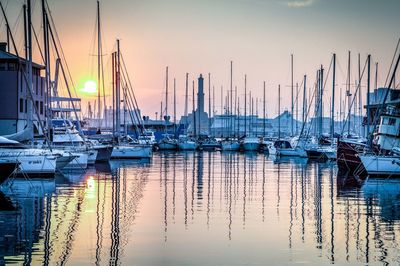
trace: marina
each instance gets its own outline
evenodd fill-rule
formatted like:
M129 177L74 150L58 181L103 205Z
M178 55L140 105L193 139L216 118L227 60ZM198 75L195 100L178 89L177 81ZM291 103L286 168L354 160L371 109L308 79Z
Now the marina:
M398 245L400 222L397 200L400 194L400 181L396 179L369 179L361 183L339 174L335 163L308 161L304 159L279 159L254 153L210 152L165 152L154 153L151 161L114 160L109 164L98 164L80 173L58 175L53 179L39 180L11 179L2 186L0 215L4 221L1 225L1 263L89 265L96 264L177 265L240 265L249 263L290 265L300 263L310 265L353 264L397 264L399 260Z
M348 6L324 0L228 1L222 0L215 4L173 0L167 5L160 1L136 3L111 2L96 0L79 3L75 0L63 3L49 0L0 1L0 265L332 265L400 265L400 210L400 38L388 30L369 27L370 21ZM339 18L333 24L309 14L337 14L336 8L351 12L355 16L339 13L351 20L364 22L360 28L367 35L378 35L368 42L359 37ZM367 11L378 8L390 13L400 5L389 1L385 4L366 3ZM386 16L375 23L386 29L397 25ZM191 17L184 23L176 19L182 15ZM278 42L271 42L265 33L272 34Z

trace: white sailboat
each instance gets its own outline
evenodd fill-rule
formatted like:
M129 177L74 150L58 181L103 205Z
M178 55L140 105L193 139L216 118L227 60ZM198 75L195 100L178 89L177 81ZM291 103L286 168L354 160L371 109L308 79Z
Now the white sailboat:
M113 132L115 141L113 149L111 156L112 159L139 159L143 158L147 159L152 157L152 144L140 144L139 142L135 142L127 133L127 124L124 118L124 132L122 135L120 131L121 127L120 107L121 99L120 91L121 81L120 79L121 75L121 64L120 47L120 43L117 39L117 52L113 52L113 63L112 67L114 74L116 78L114 83L113 94L113 99L115 107L115 121L113 121L114 132ZM127 88L125 86L123 95L124 95L124 117L125 119L126 107L127 102L131 100L128 96L127 92Z
M178 146L179 150L196 150L198 146L196 142L197 141L195 141L187 136L188 135L180 135L179 138L178 142Z
M3 137L0 137L0 159L4 159L16 161L20 164L19 165L16 174L25 174L29 176L43 176L54 175L56 171L56 165L57 159L62 157L62 154L50 152L51 151L46 150L31 148L27 148L18 142L16 141L9 140Z

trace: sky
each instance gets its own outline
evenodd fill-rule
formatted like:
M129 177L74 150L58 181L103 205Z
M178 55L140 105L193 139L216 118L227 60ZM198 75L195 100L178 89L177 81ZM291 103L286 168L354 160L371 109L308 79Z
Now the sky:
M104 57L106 76L111 74L110 58L117 39L121 40L121 48L141 111L154 119L155 112L160 112L160 102L165 100L165 67L169 66L169 112L173 109L172 82L176 77L177 105L178 118L183 112L185 97L185 72L189 73L190 82L202 73L204 77L211 73L211 85L215 87L215 109L219 113L221 109L220 92L222 85L225 96L229 88L230 70L230 61L233 60L233 85L237 86L242 104L244 97L244 77L246 73L248 91L261 101L263 96L262 84L266 82L266 108L268 117L276 116L278 109L278 85L281 84L281 110L290 109L291 95L291 53L294 58L294 84L302 82L303 76L307 74L309 87L314 83L317 69L323 65L327 73L333 52L337 54L337 84L335 97L339 99L340 88L345 89L348 51L351 51L351 79L353 84L358 77L357 57L359 52L363 67L367 54L371 54L373 63L379 62L378 85L383 87L400 33L399 0L197 0L100 0ZM87 102L97 99L80 92L85 81L89 79L96 80L95 42L96 0L47 0L51 10L78 95L83 98L83 110L85 114ZM24 0L1 0L4 5L19 46L23 49L21 8ZM40 0L32 0L34 8L34 26L40 38ZM324 99L325 107L329 104L331 93L331 74L329 74ZM4 24L0 26L1 38L5 38ZM106 83L106 91L112 91L109 78ZM206 87L206 110L208 110L208 85ZM262 112L262 101L258 106L260 116ZM323 109L328 112L329 106Z

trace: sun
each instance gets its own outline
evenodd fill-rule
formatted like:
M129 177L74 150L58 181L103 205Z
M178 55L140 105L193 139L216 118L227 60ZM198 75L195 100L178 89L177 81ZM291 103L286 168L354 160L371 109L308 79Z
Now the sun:
M96 93L97 91L97 86L96 82L90 80L85 82L84 87L82 90L82 92L89 93L89 94Z

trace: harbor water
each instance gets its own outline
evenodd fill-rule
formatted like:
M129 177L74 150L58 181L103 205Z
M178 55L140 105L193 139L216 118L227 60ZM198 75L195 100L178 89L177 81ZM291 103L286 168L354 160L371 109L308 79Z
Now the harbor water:
M115 161L89 168L84 172L58 174L55 179L10 179L1 186L0 235L0 264L65 265L289 265L295 264L312 265L375 265L400 264L400 181L395 179L369 179L363 182L339 174L335 162L313 162L306 159L279 159L256 153L200 152L156 152L151 160L141 161Z

